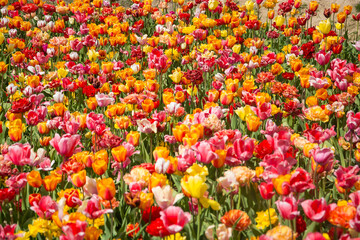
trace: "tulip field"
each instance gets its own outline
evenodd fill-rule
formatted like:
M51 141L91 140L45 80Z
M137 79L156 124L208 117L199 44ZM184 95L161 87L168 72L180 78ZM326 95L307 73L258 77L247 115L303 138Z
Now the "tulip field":
M300 0L160 0L132 0L129 5L121 1L99 0L0 0L0 240L54 239L67 240L157 239L170 240L296 240L341 240L360 239L360 38L358 33L360 20L358 7L328 2L324 9L316 0L306 4Z

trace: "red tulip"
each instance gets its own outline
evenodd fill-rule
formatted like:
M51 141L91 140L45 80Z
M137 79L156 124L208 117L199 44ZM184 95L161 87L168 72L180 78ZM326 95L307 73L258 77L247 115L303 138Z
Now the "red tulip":
M331 205L327 205L326 200L323 198L319 199L313 200L307 200L301 203L301 205L303 209L306 216L313 221L318 222L322 222L326 220L328 216L331 209Z
M276 193L272 190L274 190L273 184L271 182L267 183L266 182L262 182L258 187L258 188L263 199L267 200L271 199L274 195Z

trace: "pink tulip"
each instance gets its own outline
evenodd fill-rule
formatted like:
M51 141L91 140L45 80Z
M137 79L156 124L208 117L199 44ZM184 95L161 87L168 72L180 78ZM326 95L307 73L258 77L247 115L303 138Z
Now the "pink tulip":
M360 51L360 40L356 42L353 46L354 46L356 50Z
M102 93L98 93L100 94L96 94L95 97L99 107L105 107L111 104L114 104L115 100L114 98Z
M318 222L322 222L326 220L328 216L331 209L332 208L328 205L327 204L325 199L323 198L319 199L313 200L306 200L303 202L301 204L302 207L306 216L313 221Z
M100 197L97 195L93 195L89 201L88 200L86 204L83 203L83 206L87 206L82 211L85 216L91 219L96 219L102 216L104 214L111 213L114 211L111 209L102 209L101 206L100 201Z
M355 219L350 220L350 222L349 223L351 228L358 232L360 232L360 206L357 206L356 214L354 218Z
M322 166L323 166L330 162L334 157L334 155L333 151L329 148L325 148L319 149L321 148L315 148L317 149L312 150L311 154L315 162Z
M322 66L324 66L330 62L330 60L332 52L330 51L326 53L324 52L326 51L322 50L318 52L315 55L315 60Z
M97 114L93 112L91 112L91 113L87 115L86 120L86 124L87 128L91 131L95 131L96 130L96 126L104 123L104 118L103 114Z
M303 240L326 240L326 239L322 234L318 232L313 232L315 233L311 233L307 234L306 238Z
M81 136L76 134L75 135L67 134L64 135L60 137L60 135L59 134L55 134L55 136L50 142L50 143L61 156L68 158L72 156L75 152L76 149L75 149L81 142L80 143Z
M58 210L57 203L53 200L52 200L50 196L43 196L38 203L36 202L34 202L32 207L30 209L34 211L40 218L43 218L50 219L53 214Z
M254 139L250 138L244 138L242 139L237 139L234 143L234 151L238 158L242 161L247 161L251 159L253 155L253 153L255 146Z
M70 43L71 49L77 52L78 52L82 49L84 45L83 46L82 42L77 39L76 39L72 41L70 41Z
M18 238L22 237L26 234L25 233L21 233L15 234L15 232L17 224L14 224L10 225L5 225L4 228L1 224L0 227L0 239L10 240L14 240Z
M24 173L17 174L19 175L14 175L8 178L5 182L7 186L14 189L18 192L23 188L25 187L27 183L27 179L26 178L28 173L22 172Z
M313 183L312 184L312 179L309 173L305 170L301 168L297 168L292 174L290 181L290 186L293 192L300 193L301 193L309 189L314 189L315 187Z
M334 173L335 177L336 176L338 183L339 186L346 189L352 188L357 181L359 180L359 176L356 175L360 170L358 166L356 165L354 166L350 166L346 168L339 166L339 167Z
M15 165L19 166L23 166L30 163L31 161L31 157L30 159L31 153L31 147L29 143L23 144L19 143L15 143L8 148L8 152L5 156L5 160L9 160L10 161Z
M351 198L351 203L348 203L351 205L355 207L359 206L360 204L360 191L358 191L351 193L349 196L350 200Z
M189 149L185 149L178 157L178 165L177 167L179 171L184 172L191 166L196 162L196 152L193 150Z
M271 103L264 103L262 104L256 108L255 107L255 112L257 116L260 116L258 117L262 120L265 120L271 116Z
M202 142L197 142L193 148L198 154L197 155L197 159L198 161L203 163L208 164L212 161L218 158L218 155L214 152L213 151L210 144L206 141L200 141Z
M297 200L292 196L287 196L289 197L284 197L282 201L278 200L277 202L276 200L276 205L280 214L284 219L291 220L295 219L296 217L300 215L300 211L299 213L298 208Z
M40 63L38 64L43 64L47 63L50 57L49 55L45 56L46 55L42 52L38 52L35 56L34 58Z
M184 227L191 219L191 214L183 211L180 207L171 206L166 209L160 212L160 218L162 221L165 227L170 233L174 234L181 231Z

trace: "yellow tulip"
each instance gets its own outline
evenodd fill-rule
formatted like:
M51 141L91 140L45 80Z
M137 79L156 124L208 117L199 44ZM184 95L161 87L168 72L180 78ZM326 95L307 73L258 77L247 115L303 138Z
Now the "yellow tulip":
M189 176L187 177L187 181L183 178L181 182L181 185L184 191L185 192L186 192L193 197L199 199L203 197L208 188L208 186L205 182L205 179L200 176L196 175L194 176Z
M252 11L254 7L254 2L251 0L249 0L245 2L245 4L247 11Z
M208 4L208 6L209 10L213 10L212 11L216 9L218 7L219 3L217 0L210 0Z
M64 69L65 68L59 68L57 74L58 72L58 77L61 78L65 78L67 75L69 71Z
M99 53L92 49L90 49L87 53L87 54L89 58L89 60L93 62L97 60L97 58L99 55Z
M330 32L331 28L331 24L329 19L321 21L320 20L319 26L316 27L317 30L324 34L328 34Z
M235 109L235 113L239 116L242 121L246 121L246 119L248 116L252 116L256 114L254 112L249 105L244 106L246 107L242 107L236 110Z
M281 27L285 22L285 18L284 17L279 15L279 17L278 15L275 19L275 22L277 27Z

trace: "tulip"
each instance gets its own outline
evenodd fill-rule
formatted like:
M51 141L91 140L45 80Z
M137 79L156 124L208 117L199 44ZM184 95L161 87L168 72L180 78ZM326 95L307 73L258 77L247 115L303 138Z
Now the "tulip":
M112 178L105 178L107 179L102 179L98 181L96 185L98 193L99 196L104 200L109 200L109 201L113 199L116 193L116 190L114 182Z
M75 186L79 188L83 187L86 183L86 170L82 170L80 171L72 174L71 177L72 182L74 185Z
M319 199L313 200L306 200L303 202L301 204L302 207L306 216L313 221L318 222L322 222L326 220L329 214L331 207L328 205L327 204L325 199L323 198Z
M143 110L148 113L150 113L154 108L154 103L151 99L147 98L149 99L146 99L143 101L141 105Z
M40 173L38 171L34 171L34 170L32 171L28 174L26 178L27 178L27 183L28 181L29 185L35 188L37 188L41 187L42 183L42 179Z
M101 235L103 232L102 230L97 228L93 226L89 227L87 227L85 231L84 239L87 240L98 240ZM101 5L101 1L99 1L100 3Z
M332 150L330 148L326 148L320 149L321 148L317 148L313 150L311 154L315 162L320 165L323 166L325 165L334 158L334 154Z
M247 129L252 132L254 132L258 131L259 128L262 123L260 120L260 118L256 116L252 115L246 118Z
M315 60L322 66L324 66L330 62L330 60L332 52L330 51L326 53L324 53L326 52L322 50L318 52L315 55Z
M8 64L5 64L5 62L0 62L0 73L4 73L3 74L7 71Z
M172 206L183 197L183 194L176 194L176 192L168 185L161 187L159 186L152 188L152 192L157 203L161 209L165 209L171 206Z
M330 32L331 28L331 24L329 19L321 21L320 20L319 26L318 26L315 28L323 34L328 34Z
M165 227L170 233L174 234L181 231L184 227L191 219L191 214L183 211L180 207L171 206L166 209L160 212L160 218L163 222Z
M221 104L226 105L228 105L232 103L234 98L233 92L228 90L222 90L220 96L220 100Z
M120 162L121 162L121 163L125 161L127 157L127 151L125 147L121 145L120 146L113 148L112 148L111 152L113 157L115 161Z
M106 171L108 167L108 162L102 159L101 159L94 161L92 164L92 168L95 173L100 176L104 174Z
M261 195L263 199L268 200L272 198L275 194L275 192L273 190L274 188L272 183L271 182L267 183L266 182L262 182L258 187L260 194Z
M208 188L208 186L205 182L205 179L197 175L195 176L189 176L185 182L184 177L181 181L181 185L184 192L186 195L186 193L192 197L199 199L203 197L205 193Z
M213 11L214 10L218 7L219 3L217 0L209 0L208 6L209 10Z
M253 155L253 153L255 146L254 139L248 138L244 139L237 139L234 143L234 151L239 160L243 161L247 161L251 159Z
M331 6L331 10L333 13L337 13L340 8L340 5L335 3L332 3Z
M280 15L279 15L275 18L275 22L277 27L281 27L285 22L286 19L284 19L286 18Z
M275 189L277 193L281 195L285 195L285 196L289 194L290 192L290 183L291 175L289 174L285 175L281 175L276 178L272 179L273 184Z
M66 134L60 137L60 135L59 134L55 134L55 136L50 142L50 143L61 156L68 158L72 156L74 152L76 147L80 142L80 140L81 136L76 134L74 135Z
M29 203L31 207L35 205L33 204L36 203L38 204L41 199L41 194L35 193L31 194L30 194L28 199L29 201Z
M281 200L276 201L276 205L282 218L289 220L292 220L301 214L300 213L298 210L298 205L296 199L292 196L288 196L290 197L285 197L280 201Z
M52 175L47 175L49 176L45 176L42 182L43 185L46 191L50 192L55 190L57 186L57 185L60 181L59 180L56 176Z
M111 209L101 209L100 199L99 196L94 194L89 201L87 201L86 207L87 208L83 209L83 214L87 217L91 219L96 219L102 216L104 214L111 213L114 211Z
M316 1L311 1L309 5L309 9L311 12L315 12L317 9L319 5L320 4Z
M15 142L17 142L21 140L22 138L22 129L17 127L11 127L10 129L9 127L8 135L11 140Z
M347 17L347 14L344 12L340 12L339 14L338 12L337 19L340 24L343 24L345 21Z
M12 54L12 55L14 62L18 64L18 63L22 63L23 62L25 58L25 54L22 53L18 51L16 53Z
M138 146L139 144L140 133L136 131L130 131L130 133L128 133L126 137L126 141L134 146Z

